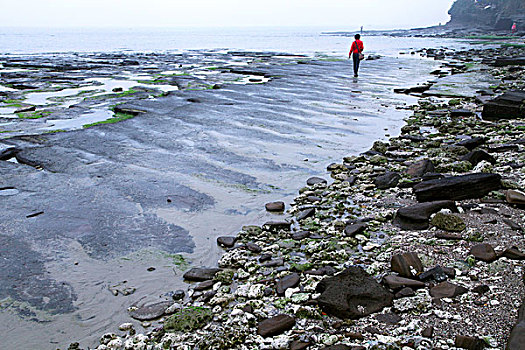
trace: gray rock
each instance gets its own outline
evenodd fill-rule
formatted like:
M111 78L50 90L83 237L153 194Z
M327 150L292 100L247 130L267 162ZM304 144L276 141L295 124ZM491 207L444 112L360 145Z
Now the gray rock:
M407 174L413 177L420 177L427 173L431 173L435 172L435 168L433 162L427 159L426 159L419 161L410 165L406 171Z
M483 107L482 117L486 120L513 119L523 117L525 117L525 110L522 106L525 101L525 91L508 91L485 104ZM521 60L525 61L525 59Z
M476 337L472 337L459 335L455 337L455 347L470 350L483 350L487 345L483 340Z
M518 231L523 231L523 229L520 225L513 221L505 218L504 218L501 220L513 230Z
M325 313L344 319L357 319L379 311L388 306L392 306L393 295L362 269L358 267L350 267L337 275L323 279L317 286L316 290L322 294L318 299L318 304Z
M383 283L391 289L394 290L402 289L406 287L410 287L414 289L423 288L425 287L425 283L415 280L398 276L392 275L388 275L383 278Z
M279 296L283 296L288 288L294 288L298 286L300 281L300 277L297 273L293 273L285 276L276 282L276 291Z
M270 222L266 222L263 226L272 231L277 231L282 229L285 230L290 230L291 224L291 222L287 221L268 221Z
M262 250L262 248L258 245L254 243L250 242L248 244L247 242L244 246L246 249L253 253L260 253Z
M297 217L296 217L298 221L301 221L307 218L314 216L316 211L315 208L309 208L298 213Z
M415 291L411 288L409 287L405 287L395 294L395 298L398 299L402 298L415 296Z
M318 184L327 184L327 180L326 180L322 178L316 177L312 177L307 180L307 185L312 186Z
M508 248L500 255L502 256L512 260L525 260L525 253L521 252L516 246L512 246L514 247Z
M219 246L230 248L234 246L237 239L237 237L227 236L217 237L217 242Z
M285 210L285 203L281 201L277 201L279 202L274 202L266 203L265 206L266 210L270 212L281 212Z
M183 278L189 281L195 281L199 282L203 281L212 280L217 272L221 271L221 269L217 268L192 268L183 275Z
M346 236L350 237L354 237L358 234L360 234L364 232L367 228L367 224L363 223L356 223L358 224L347 225L345 228L344 232Z
M291 329L295 326L295 320L293 317L286 315L283 314L267 319L259 323L257 330L257 334L263 337L267 337L274 336L281 334Z
M470 150L472 150L486 143L486 138L482 137L477 137L473 138L469 138L459 142L456 145L465 147Z
M203 291L212 288L215 282L213 280L209 280L200 283L193 289L196 291Z
M398 173L392 172L388 172L384 174L377 177L374 182L375 186L379 189L386 189L394 187L396 187L401 177Z
M148 321L156 319L164 315L167 308L171 306L173 302L165 301L141 307L138 308L129 312L130 316L135 319L141 321Z
M506 199L508 203L513 204L525 205L525 193L521 191L517 190L508 190L506 194Z
M486 161L492 164L496 164L496 160L493 156L486 152L482 150L478 149L476 149L461 157L461 160L467 161L471 163L474 167L475 166L482 161Z
M292 235L292 239L297 240L301 240L309 237L312 234L308 231L300 231L298 232L294 232Z

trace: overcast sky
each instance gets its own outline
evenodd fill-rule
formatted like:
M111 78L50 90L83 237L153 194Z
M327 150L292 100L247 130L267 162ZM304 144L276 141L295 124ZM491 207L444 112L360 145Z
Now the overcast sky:
M367 29L380 29L409 28L434 25L448 21L449 17L447 12L454 0L271 0L80 0L20 0L12 1L4 0L1 6L0 15L0 26L7 27L208 27L267 26L312 26L336 29L356 28L362 25Z

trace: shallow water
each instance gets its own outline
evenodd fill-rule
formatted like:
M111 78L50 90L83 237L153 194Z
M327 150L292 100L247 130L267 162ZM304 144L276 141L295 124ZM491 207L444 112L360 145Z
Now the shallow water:
M281 77L261 84L227 85L216 91L177 92L169 98L139 102L150 113L106 128L93 128L70 137L63 133L55 135L59 140L50 153L52 170L17 174L17 192L6 197L2 227L7 235L21 232L26 226L32 236L26 237L36 257L41 253L45 279L66 282L75 297L70 300L75 310L54 315L29 306L32 315L21 317L16 310L28 310L27 305L4 299L0 313L0 331L4 335L3 344L8 348L36 347L46 349L66 348L69 342L80 341L82 346L95 346L100 335L131 319L124 310L132 304L158 300L167 292L186 287L180 278L187 265L174 262L174 254L181 254L190 265L215 265L221 251L216 245L216 237L235 234L245 224L260 224L275 216L264 212L264 203L275 200L289 202L308 177L314 175L326 176L325 166L346 156L367 150L375 140L398 134L408 111L399 108L415 102L415 97L393 94L393 87L410 86L433 78L428 74L439 64L433 61L400 56L396 53L379 60L363 62L360 79L353 79L348 61L320 61L316 64L272 67ZM135 219L155 217L150 226L170 224L182 229L191 239L167 254L162 239L146 231L143 236L127 229L135 224ZM49 130L79 128L89 120L98 121L107 117L107 110L96 110L70 119L51 119L42 124ZM132 81L101 78L95 88L107 90ZM100 237L87 235L94 228L107 228L109 248L99 245ZM117 285L137 288L130 296L113 295L110 289ZM418 39L411 41L403 40L404 47L432 46L435 42ZM30 222L19 217L42 209L46 212ZM121 217L110 216L112 211L118 212L123 205L126 209ZM187 103L187 97L200 99L203 103ZM24 242L17 242L14 246L25 252ZM38 96L40 102L49 103L47 97ZM32 181L41 187L32 188ZM156 267L149 273L147 267Z

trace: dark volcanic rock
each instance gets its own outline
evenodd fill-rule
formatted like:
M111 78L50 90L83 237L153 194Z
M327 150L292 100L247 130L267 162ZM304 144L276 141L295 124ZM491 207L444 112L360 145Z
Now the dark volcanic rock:
M431 215L443 209L448 209L457 212L458 210L454 201L438 201L434 202L421 203L399 209L393 223L405 230L423 230L429 228L429 220Z
M451 110L450 111L450 115L453 117L466 117L474 115L475 114L471 111L466 109L453 109Z
M308 231L301 231L297 232L294 232L292 235L292 239L297 240L301 240L305 238L307 238L312 234Z
M485 262L490 263L496 260L497 260L498 257L496 253L491 245L486 243L482 243L484 244L480 244L473 246L470 250L470 254L474 256L477 259Z
M443 282L430 289L430 294L431 296L439 299L444 298L453 298L462 294L463 294L469 291L464 287L460 286L447 282Z
M317 291L323 294L318 298L318 303L322 310L331 315L344 319L357 319L371 314L381 310L385 307L392 305L393 298L393 294L383 287L362 269L358 267L350 267L341 273L335 276L323 279L317 286Z
M482 161L487 161L492 164L496 164L496 160L493 156L486 152L482 150L477 149L470 152L461 158L462 160L470 162L473 166L475 166Z
M443 282L447 280L448 278L447 274L445 272L441 266L437 266L420 274L418 277L421 281L433 280L437 282Z
M217 242L220 246L230 248L234 246L237 239L237 237L229 236L222 236L217 238Z
M278 335L283 333L291 329L295 326L295 320L293 317L286 315L282 314L277 316L267 319L259 323L257 333L263 337L268 337Z
M386 189L394 187L396 187L401 177L398 173L392 172L388 172L384 174L377 177L374 182L375 186L380 189Z
M483 119L490 120L508 119L521 118L525 117L525 109L524 105L525 101L525 91L509 91L489 102L484 105L482 115Z
M267 227L268 229L273 231L277 231L281 229L286 230L290 230L291 224L291 222L287 221L268 221L270 222L266 222L263 226Z
M470 350L483 350L487 345L483 340L475 337L473 337L458 335L455 340L455 347Z
M358 234L363 233L367 228L367 224L363 223L359 223L355 224L349 225L346 226L344 231L345 235L350 237L354 237Z
M192 268L183 275L183 278L189 281L195 281L200 282L210 280L212 280L217 272L221 271L221 269L217 268Z
M482 137L475 137L473 138L469 138L461 141L456 144L456 145L465 147L470 150L472 150L486 143L486 138Z
M323 184L327 184L327 180L317 177L312 177L307 180L307 185L311 186L322 183Z
M415 277L416 274L423 272L424 267L421 261L416 253L410 253L399 254L392 256L391 263L391 270L398 273L401 276L409 278Z
M279 281L276 282L276 289L277 293L279 296L283 296L288 288L294 288L299 284L300 280L300 276L296 273L292 273L292 274L282 277Z
M491 174L478 173L451 177L421 182L414 187L414 192L419 202L426 202L440 200L454 200L475 199L483 197L490 192L501 188L501 176L498 174Z
M427 173L431 173L435 172L435 168L433 162L427 159L426 159L419 161L410 165L406 171L407 174L413 177L420 177Z
M131 317L140 321L148 321L156 319L164 315L167 308L171 306L172 302L165 301L142 307L140 307L135 310L130 311L129 313Z
M277 201L279 202L272 202L265 204L265 207L267 211L274 212L281 212L285 210L285 203L281 201Z
M308 270L304 272L304 274L322 276L327 276L335 274L338 271L334 268L330 266L325 266L315 270Z

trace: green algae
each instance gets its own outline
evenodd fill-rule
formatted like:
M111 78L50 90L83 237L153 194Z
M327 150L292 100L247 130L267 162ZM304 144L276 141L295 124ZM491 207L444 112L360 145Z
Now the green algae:
M212 318L212 312L209 308L195 307L188 307L179 311L167 318L164 324L164 330L169 331L175 331L188 332L196 330L201 328L205 326Z
M99 125L106 124L111 124L120 122L125 120L130 119L135 117L135 115L124 113L115 113L114 116L106 120L88 124L83 125L83 128L88 128Z

